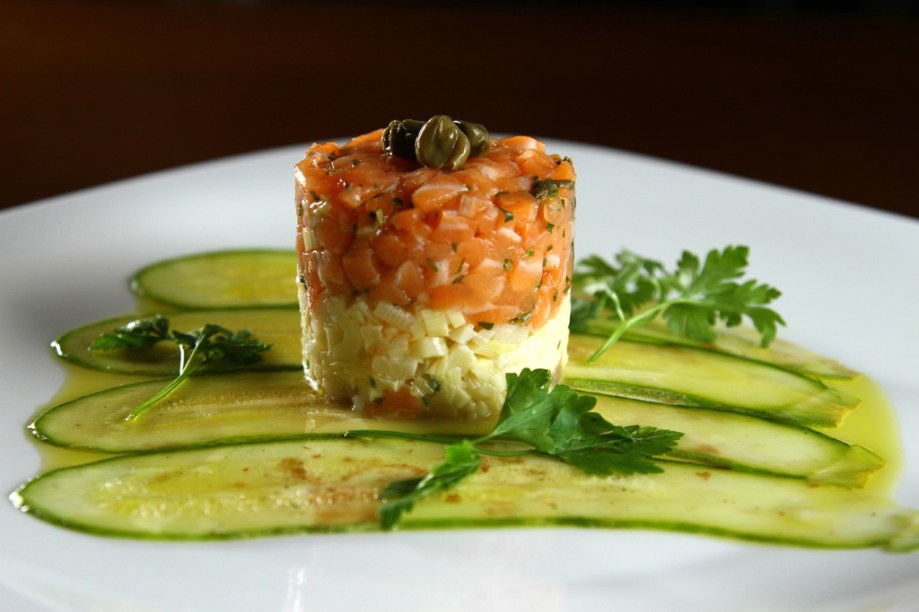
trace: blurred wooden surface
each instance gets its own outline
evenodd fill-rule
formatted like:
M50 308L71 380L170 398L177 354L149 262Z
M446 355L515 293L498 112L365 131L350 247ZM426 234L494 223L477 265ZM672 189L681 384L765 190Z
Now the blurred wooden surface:
M915 14L823 13L607 8L598 3L563 9L550 4L444 6L416 3L311 3L65 2L0 0L0 209L143 173L243 152L369 131L395 118L448 114L481 122L493 130L584 141L683 162L919 217L919 18Z

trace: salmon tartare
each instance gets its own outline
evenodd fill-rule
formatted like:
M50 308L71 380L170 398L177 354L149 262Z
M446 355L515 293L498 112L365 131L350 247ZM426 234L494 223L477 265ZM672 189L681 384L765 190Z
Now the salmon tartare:
M490 138L482 127L438 116L426 122L398 122L343 143L315 143L295 169L297 217L298 282L303 336L303 362L307 381L317 391L373 415L412 418L428 415L485 419L499 412L506 392L505 374L527 368L547 368L559 379L566 360L575 216L575 173L571 160L547 152L543 143L531 137ZM438 133L424 127L438 120Z

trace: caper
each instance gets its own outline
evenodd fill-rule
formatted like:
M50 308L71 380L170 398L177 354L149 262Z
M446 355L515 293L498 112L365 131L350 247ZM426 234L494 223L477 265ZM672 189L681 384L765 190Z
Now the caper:
M415 135L415 138L425 122L421 120L411 119L406 119L402 122L404 128L410 133Z
M470 143L468 138L452 120L447 115L436 115L427 121L422 127L415 142L415 155L418 162L427 167L434 168L447 168L454 170L467 160L470 150Z
M382 137L385 150L391 154L400 157L411 159L415 158L414 144L418 134L424 122L419 120L407 119L401 121L397 120L392 120L384 130Z
M471 151L471 146L468 137L460 130L457 141L451 154L444 165L444 167L447 167L451 170L455 170L464 163L469 158Z
M396 156L415 160L427 167L455 170L467 160L470 155L477 156L484 153L488 146L488 131L480 124L461 120L455 121L445 115L437 115L425 122L411 119L391 121L383 131L382 138L384 149L389 153Z
M471 151L470 156L474 157L479 156L487 151L489 134L486 128L480 124L462 120L455 120L454 122L469 139Z

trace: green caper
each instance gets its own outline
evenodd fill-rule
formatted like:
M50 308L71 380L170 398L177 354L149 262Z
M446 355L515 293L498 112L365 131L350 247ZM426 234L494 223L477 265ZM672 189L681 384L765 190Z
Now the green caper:
M455 147L443 167L447 167L451 170L455 170L464 163L469 158L471 151L471 146L468 137L460 130Z
M384 149L391 154L402 158L415 159L415 153L414 144L418 134L424 122L419 120L407 119L403 120L392 120L384 130L382 137Z
M447 115L436 115L427 121L422 127L415 142L415 155L418 162L427 167L434 168L447 168L454 170L467 160L470 150L470 143L468 138L452 120Z
M488 131L484 126L480 124L462 120L455 120L454 122L469 139L471 151L470 156L475 157L481 155L488 150L489 136Z

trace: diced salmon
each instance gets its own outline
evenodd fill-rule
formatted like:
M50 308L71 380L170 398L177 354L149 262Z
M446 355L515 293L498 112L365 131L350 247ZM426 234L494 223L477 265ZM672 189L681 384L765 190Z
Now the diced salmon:
M413 192L411 199L413 206L424 213L444 208L448 204L455 202L459 196L469 190L468 186L461 183L449 176L441 176L435 181L421 186Z
M301 281L305 287L307 295L307 303L311 309L315 308L318 302L319 296L323 288L318 272L318 268L317 253L314 251L309 253L301 253L299 259L299 266L301 277Z
M337 255L329 251L314 251L315 256L316 274L323 289L328 291L332 294L347 294L351 292L352 288L346 277L342 264L341 258Z
M392 233L384 233L377 236L373 242L373 248L377 255L384 264L391 267L397 266L404 260L407 250L407 246L400 238L398 234Z
M534 138L527 136L515 136L507 138L501 140L502 144L507 147L514 150L520 150L533 149L539 151L545 151L545 145Z
M553 180L562 180L575 181L575 174L574 169L571 163L567 161L563 161L546 177Z
M432 230L424 221L424 211L416 208L409 208L395 213L388 221L394 229L407 231L426 239Z
M519 176L520 170L518 166L511 160L504 156L496 155L492 158L478 158L472 159L467 162L467 166L475 168L488 178L495 181L501 178Z
M468 191L473 191L485 198L492 198L499 190L498 185L479 168L471 167L464 167L452 174L453 178L459 181L468 187Z
M386 393L378 403L372 402L369 406L369 411L373 417L382 417L408 419L415 419L423 413L425 408L422 399L412 393L408 386L403 385L396 390Z
M499 262L492 259L485 259L462 279L462 285L470 292L480 297L485 303L490 303L497 299L503 291L507 280L507 269L503 262Z
M505 305L500 305L484 310L475 313L473 317L476 325L504 323L518 318L522 319L526 318L526 313L519 313L517 306Z
M393 282L392 277L396 272L393 270L389 270L382 282L369 289L368 296L374 303L378 303L382 301L404 307L410 305L412 301L406 292Z
M373 306L381 300L409 308L416 305L461 311L471 323L484 312L497 323L526 319L530 329L538 329L554 311L568 284L572 261L574 191L562 185L549 194L532 191L535 180L574 181L574 170L568 160L546 154L542 142L523 136L493 140L484 156L472 158L455 171L425 168L412 161L385 154L378 132L357 137L345 145L325 143L312 146L297 169L297 200L303 213L299 220L301 232L308 229L310 240L298 239L299 260L312 305L326 292L332 295L365 293Z
M525 257L515 261L509 275L509 285L512 290L516 292L531 292L536 288L540 281L542 274L542 265L540 260L535 256Z
M432 287L428 290L429 302L430 307L439 310L458 310L465 313L473 313L481 311L489 306L488 300L479 292L470 290L470 286L462 282L446 284Z
M316 218L314 229L316 239L321 249L340 254L345 252L350 246L354 236L353 226L348 215L343 214L334 207L330 207Z
M436 178L444 173L440 170L423 167L417 167L416 163L416 169L405 173L402 179L402 183L405 193L410 196L415 190L426 184L433 182Z
M376 150L382 150L382 140L381 140L383 129L379 129L356 137L349 141L345 148L348 149L357 149L368 148Z
M502 195L507 195L528 194L532 186L532 177L528 176L515 176L499 178L495 181Z
M461 242L457 249L457 253L466 264L471 267L476 267L491 253L492 248L484 238L477 237Z
M528 191L522 191L518 190L505 193L498 194L495 199L496 205L501 211L512 216L515 223L529 223L534 220L538 212L538 204L536 198Z
M424 276L419 265L413 261L407 260L401 263L395 270L392 276L392 283L405 294L410 301L416 301L420 299L425 289L424 280Z
M457 211L449 210L445 210L439 215L436 226L431 235L431 240L441 241L457 245L472 238L475 233L475 227L470 219L461 215Z
M530 176L547 176L556 170L556 163L547 155L543 152L535 149L528 149L519 155L516 160L523 172Z
M380 284L381 264L370 247L363 244L355 244L342 258L342 268L353 288L360 292Z

